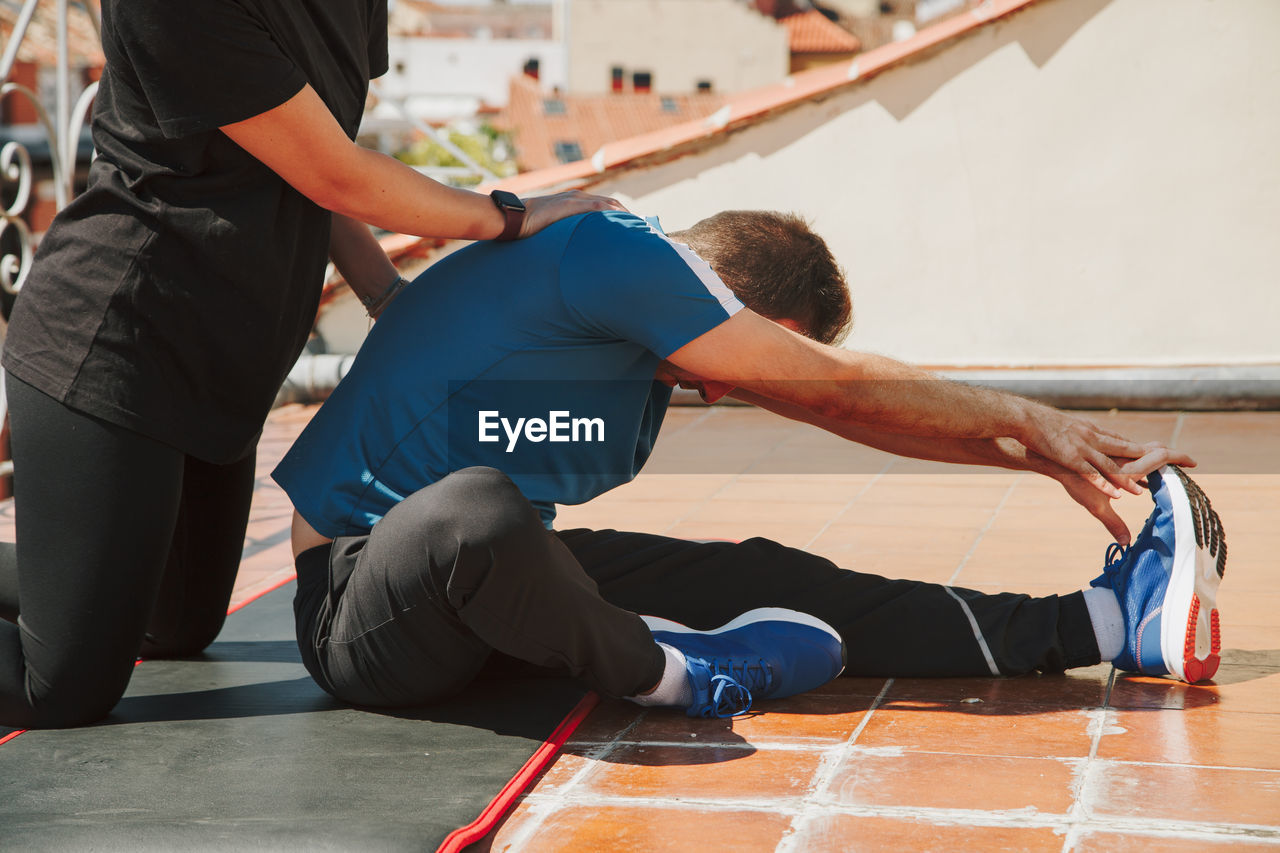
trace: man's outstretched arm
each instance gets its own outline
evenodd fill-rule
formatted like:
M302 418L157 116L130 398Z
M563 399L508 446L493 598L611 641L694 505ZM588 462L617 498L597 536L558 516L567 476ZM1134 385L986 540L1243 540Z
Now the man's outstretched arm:
M768 398L739 387L731 396L789 418L810 424L852 441L897 455L940 462L989 466L1034 472L1057 480L1071 497L1100 521L1120 544L1130 544L1130 531L1111 505L1111 497L1102 493L1080 475L1031 451L1015 439L933 438L888 433L859 425L822 418L797 406ZM1157 441L1141 445L1145 452L1141 457L1113 459L1126 475L1140 479L1168 462L1192 468L1196 464L1187 454L1173 450Z
M746 309L670 355L668 361L685 371L707 379L722 381L773 400L795 405L823 419L900 435L933 438L1014 439L1038 455L1075 473L1109 497L1119 497L1121 488L1140 494L1139 476L1124 471L1114 458L1139 459L1147 453L1141 445L1097 427L1089 421L1014 395L950 382L891 358L821 345Z

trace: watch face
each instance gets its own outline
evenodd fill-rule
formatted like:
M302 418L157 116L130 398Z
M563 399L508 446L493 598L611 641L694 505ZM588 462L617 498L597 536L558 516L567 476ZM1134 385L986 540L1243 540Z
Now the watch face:
M516 211L524 211L526 208L522 200L516 194L503 190L493 190L491 196L495 202L500 208Z

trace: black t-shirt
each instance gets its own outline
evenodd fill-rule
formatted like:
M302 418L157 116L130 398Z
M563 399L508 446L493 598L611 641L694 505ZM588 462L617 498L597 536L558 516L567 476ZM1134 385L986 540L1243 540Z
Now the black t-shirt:
M71 407L139 432L211 462L234 462L253 445L278 388L306 341L316 310L327 255L330 216L217 130L280 105L310 83L352 139L357 131L370 79L387 70L387 0L103 0L103 45L107 63L94 107L93 133L98 155L91 168L88 188L58 216L45 237L13 313L3 356L8 371Z

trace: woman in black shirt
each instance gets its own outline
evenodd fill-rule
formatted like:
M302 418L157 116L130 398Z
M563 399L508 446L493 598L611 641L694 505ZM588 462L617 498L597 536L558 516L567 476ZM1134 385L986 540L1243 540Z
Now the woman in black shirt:
M0 725L22 727L76 726L105 716L123 693L136 657L195 654L212 641L222 624L239 561L254 478L254 449L265 415L310 332L328 257L367 304L381 305L399 277L364 223L403 233L473 239L503 236L509 220L488 196L438 185L396 160L354 145L369 81L387 70L386 0L103 0L105 67L94 109L95 159L86 191L60 214L46 235L13 314L4 353L17 497L18 546L0 544ZM579 192L529 199L520 237L564 216L617 205Z

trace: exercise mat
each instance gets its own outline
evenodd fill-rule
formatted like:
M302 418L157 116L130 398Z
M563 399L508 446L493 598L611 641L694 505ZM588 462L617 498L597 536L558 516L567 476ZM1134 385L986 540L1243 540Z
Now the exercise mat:
M219 639L200 658L140 663L123 700L102 724L71 730L0 732L0 848L19 850L432 850L445 843L452 850L483 835L589 709L595 697L569 678L486 676L450 703L388 713L352 709L326 695L303 670L293 638L292 582L231 615Z

